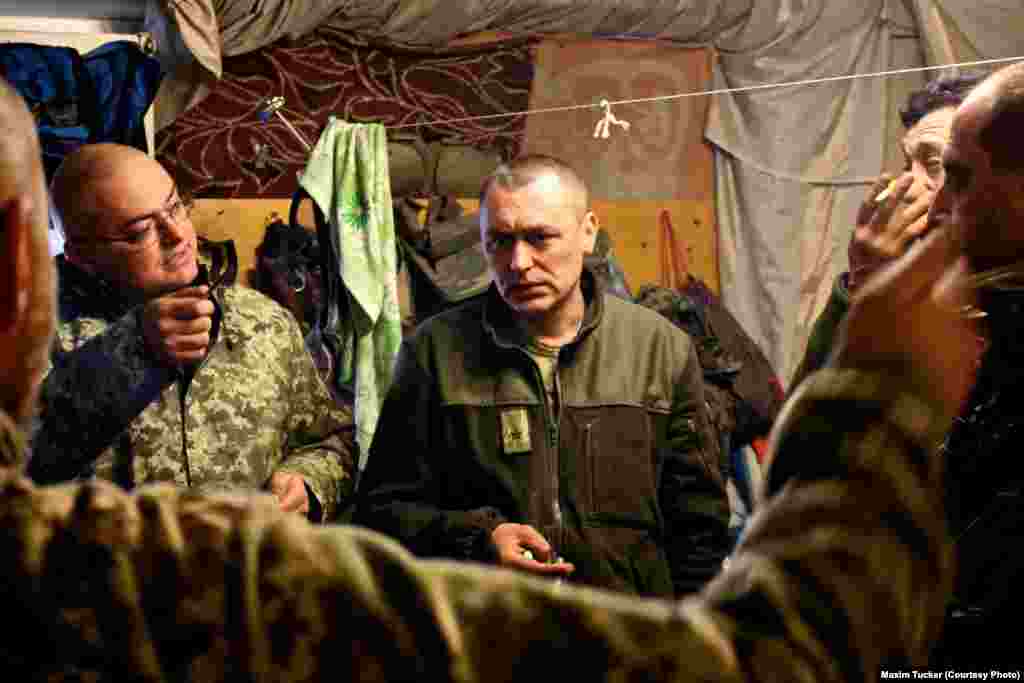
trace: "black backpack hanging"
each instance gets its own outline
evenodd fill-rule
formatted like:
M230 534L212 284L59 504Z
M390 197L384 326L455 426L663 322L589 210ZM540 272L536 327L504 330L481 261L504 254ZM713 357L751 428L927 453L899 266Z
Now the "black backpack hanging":
M343 281L340 267L339 246L328 221L320 208L304 188L300 187L293 194L289 212L289 225L303 229L298 220L298 213L302 202L308 199L312 203L318 249L318 264L322 291L318 308L306 338L307 347L336 400L340 400L350 404L354 402L354 389L352 381L342 381L342 362L347 355L346 344L350 344L353 337L351 310L352 305Z

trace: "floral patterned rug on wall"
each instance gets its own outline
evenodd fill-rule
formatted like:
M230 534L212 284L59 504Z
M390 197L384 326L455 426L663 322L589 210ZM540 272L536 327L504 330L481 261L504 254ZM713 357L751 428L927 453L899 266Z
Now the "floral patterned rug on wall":
M465 158L464 151L498 160L516 155L523 144L526 123L523 116L495 116L527 110L534 73L534 44L525 41L505 42L485 46L447 50L442 54L406 50L373 48L351 42L347 35L324 29L306 38L224 60L224 75L209 96L156 135L157 158L171 171L180 186L197 198L287 198L297 189L297 175L305 168L308 152L283 121L275 116L260 116L269 97L280 96L286 100L280 114L313 146L332 115L353 122L375 122L390 127L484 116L490 118L388 130L390 139L423 152L424 146L463 151L462 157L450 155L444 172L435 152L433 164L424 162L424 173L430 177L460 167L479 173ZM451 183L453 187L473 187L477 177Z

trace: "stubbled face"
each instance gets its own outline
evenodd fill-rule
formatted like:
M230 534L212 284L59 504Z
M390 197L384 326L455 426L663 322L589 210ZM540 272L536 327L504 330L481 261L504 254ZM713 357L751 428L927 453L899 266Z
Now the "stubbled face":
M906 202L912 202L925 193L935 194L944 183L943 153L949 141L952 122L956 109L950 106L930 112L906 132L902 141L906 165L904 170L912 174L915 181L906 196Z
M960 109L954 121L950 143L944 152L945 181L932 207L932 215L948 215L955 235L968 259L972 270L979 272L1024 259L1024 199L1021 195L1024 178L1021 174L993 169L987 151L981 146L978 136L989 113L989 101L983 91L977 98L973 94Z
M481 234L485 253L499 293L511 308L527 319L540 320L559 315L567 303L578 293L584 255L593 250L597 226L592 214L579 204L555 174L542 174L524 187L508 189L495 184L489 189L480 213Z
M92 184L90 191L95 214L104 217L91 227L83 240L75 240L76 260L114 284L120 285L149 298L161 295L187 285L197 277L197 236L193 225L171 178L159 163L143 156L125 159L115 173Z

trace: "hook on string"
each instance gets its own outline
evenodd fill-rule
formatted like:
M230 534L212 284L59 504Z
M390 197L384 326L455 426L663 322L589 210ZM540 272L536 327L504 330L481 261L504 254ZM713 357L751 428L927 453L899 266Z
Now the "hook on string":
M611 111L611 103L606 99L601 99L599 105L604 109L604 115L597 123L593 135L594 138L608 139L610 135L610 126L615 125L621 127L624 132L628 132L631 124L627 121L622 119L618 119Z
M785 87L806 86L835 82L901 75L953 68L978 67L1024 60L1023 56L938 64L920 67L914 67L883 71L843 75L784 82L754 84L743 86L644 97L617 101L616 104L639 104L674 101L686 98L715 96L744 93ZM426 120L410 123L385 126L385 130L392 130L470 122L591 109L595 104L573 104L569 105L446 119ZM608 137L602 132L607 132L613 121L625 129L629 125L613 116L609 117L611 104L602 99L601 104L606 110L606 117L601 120L595 130L594 137Z

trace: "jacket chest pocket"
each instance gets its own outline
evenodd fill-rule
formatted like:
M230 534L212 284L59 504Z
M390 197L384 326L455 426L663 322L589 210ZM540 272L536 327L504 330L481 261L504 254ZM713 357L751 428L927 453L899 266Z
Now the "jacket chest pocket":
M581 475L580 492L590 513L602 516L607 515L626 518L622 522L653 523L652 507L656 498L656 476L653 460L653 429L649 413L644 408L628 406L605 406L599 408L567 409L567 418L573 432L571 443L582 457L578 465Z

